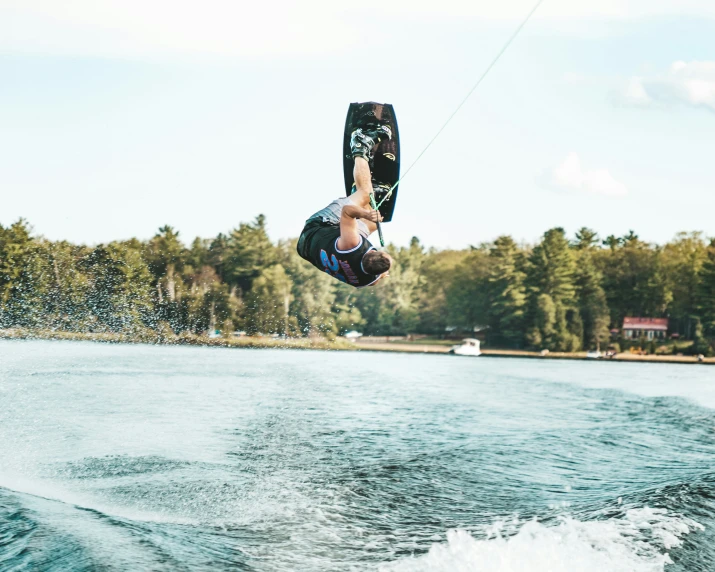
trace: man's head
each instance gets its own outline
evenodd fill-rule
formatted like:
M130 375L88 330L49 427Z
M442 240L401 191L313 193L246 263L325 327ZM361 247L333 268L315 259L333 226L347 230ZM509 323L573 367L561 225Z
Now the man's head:
M379 275L387 272L390 268L392 263L392 259L388 253L384 251L370 250L363 256L362 263L363 268L368 274Z

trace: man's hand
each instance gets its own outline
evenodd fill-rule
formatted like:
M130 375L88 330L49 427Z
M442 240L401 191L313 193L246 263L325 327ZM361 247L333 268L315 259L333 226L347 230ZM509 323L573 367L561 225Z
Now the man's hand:
M346 205L343 209L343 214L351 218L368 220L374 223L381 222L383 219L382 215L378 211L370 209L365 209L352 205Z
M360 218L367 220L374 223L380 222L384 219L381 214L378 210L364 209L364 214Z

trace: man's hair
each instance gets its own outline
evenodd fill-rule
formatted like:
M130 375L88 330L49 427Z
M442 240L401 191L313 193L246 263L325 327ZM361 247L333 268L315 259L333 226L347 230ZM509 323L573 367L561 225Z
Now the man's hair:
M366 273L377 275L387 272L390 268L393 260L387 252L374 250L370 250L363 256L362 265Z

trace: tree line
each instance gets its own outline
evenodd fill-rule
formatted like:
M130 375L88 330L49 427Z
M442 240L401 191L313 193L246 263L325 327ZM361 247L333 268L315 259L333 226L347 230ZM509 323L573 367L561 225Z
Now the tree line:
M389 277L373 288L354 290L317 271L295 253L295 239L273 243L267 234L265 217L260 216L228 233L184 244L175 228L164 226L149 240L130 239L90 247L36 237L24 219L0 230L0 326L85 332L116 332L139 335L154 331L203 333L212 329L293 336L317 335L330 338L353 328L372 335L428 334L441 336L448 330L485 331L489 346L576 351L609 343L611 329L620 327L625 316L669 317L671 331L694 341L696 350L708 354L715 337L715 239L709 241L700 233L681 233L665 245L648 244L633 233L600 239L594 231L583 227L571 238L560 228L547 230L536 245L519 244L508 236L462 250L437 250L424 247L416 237L405 247L388 246L395 262Z

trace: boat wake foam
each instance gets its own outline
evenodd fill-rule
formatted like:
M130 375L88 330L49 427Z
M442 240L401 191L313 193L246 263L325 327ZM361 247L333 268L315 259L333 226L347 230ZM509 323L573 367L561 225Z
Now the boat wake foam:
M671 561L668 551L682 544L682 538L691 532L704 529L702 525L688 518L670 513L664 509L639 508L626 511L623 517L600 521L583 522L563 517L557 526L547 526L535 521L524 523L513 536L502 536L502 527L498 522L484 539L477 539L465 530L450 530L447 534L447 543L435 544L426 555L404 559L380 566L380 572L497 572L528 571L533 572L570 572L576 570L583 572L661 572Z

